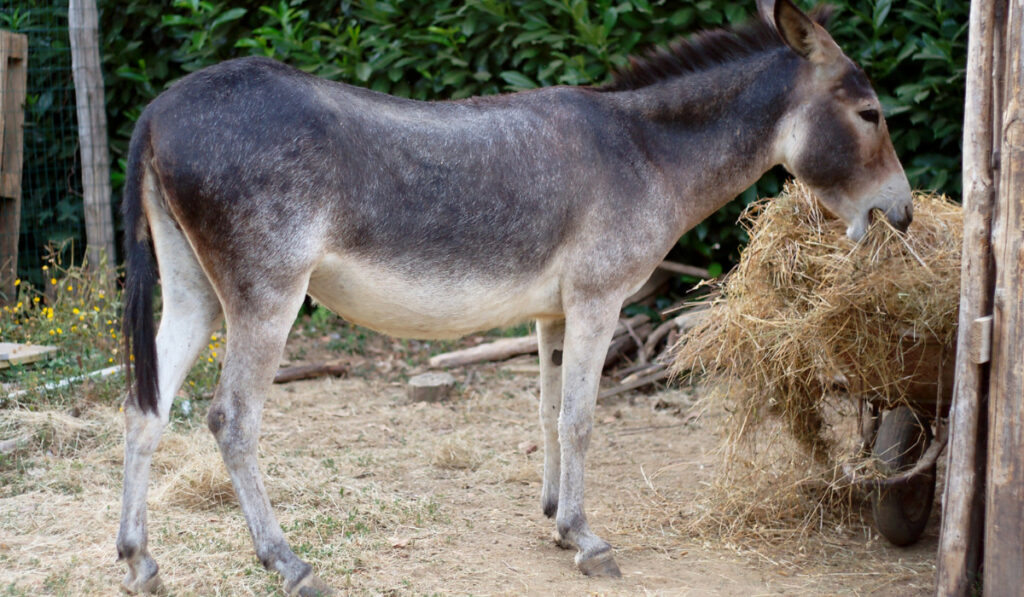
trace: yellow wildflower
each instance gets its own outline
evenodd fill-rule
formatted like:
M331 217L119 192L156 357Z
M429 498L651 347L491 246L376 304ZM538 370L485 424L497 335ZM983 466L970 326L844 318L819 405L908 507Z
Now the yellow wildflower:
M51 280L50 280L52 285L56 285L57 283L57 279L55 278L51 278Z
M15 280L14 285L16 287L20 285L21 283L21 282L20 278Z
M73 314L78 315L80 312L78 308L73 308L72 311Z

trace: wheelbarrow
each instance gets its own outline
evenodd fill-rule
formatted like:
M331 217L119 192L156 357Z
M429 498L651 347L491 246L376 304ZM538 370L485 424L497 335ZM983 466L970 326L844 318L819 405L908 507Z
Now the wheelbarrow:
M932 510L936 485L936 462L946 443L947 433L943 420L947 417L952 398L955 350L936 342L919 342L903 352L903 374L906 381L901 392L901 399L895 403L873 393L863 397L862 452L872 456L882 477L859 477L852 471L847 469L847 477L854 483L871 490L874 522L880 533L896 546L907 546L916 542L924 531ZM868 387L880 387L879 380L865 380Z

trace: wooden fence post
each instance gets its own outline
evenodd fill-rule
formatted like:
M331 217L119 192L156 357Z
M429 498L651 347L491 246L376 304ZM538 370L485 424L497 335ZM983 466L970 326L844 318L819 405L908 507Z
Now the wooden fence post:
M20 233L21 187L23 159L23 131L27 76L28 44L27 36L0 30L0 303L15 296L14 281L17 277L18 243Z
M950 434L946 483L943 499L942 525L938 558L937 593L940 597L968 595L978 580L983 533L983 495L986 452L986 403L989 365L983 355L986 351L976 344L983 341L984 335L971 332L978 327L983 327L991 309L993 270L990 246L992 208L996 190L993 168L995 143L994 128L998 115L993 73L999 28L996 17L996 0L975 0L971 3L965 106L963 169L964 236L961 269L961 289L954 396L950 414Z
M69 0L69 31L72 54L72 69L75 86L79 137L82 162L82 174L88 263L95 267L105 258L115 260L114 231L111 208L111 189L104 91L99 50L98 17L95 0Z
M993 306L992 360L989 384L989 415L990 421L985 521L984 590L987 595L1020 595L1024 588L1024 96L1024 0L1010 0L1006 17L1005 68L1005 106L1000 123L1001 141L1000 177L995 206L992 247L995 264L995 284Z

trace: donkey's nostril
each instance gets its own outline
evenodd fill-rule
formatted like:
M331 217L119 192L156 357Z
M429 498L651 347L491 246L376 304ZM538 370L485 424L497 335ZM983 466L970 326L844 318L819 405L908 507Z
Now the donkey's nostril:
M890 224L898 231L902 233L907 231L913 219L912 211L912 207L908 206L905 206L900 209L900 213L894 217L890 217L889 220Z

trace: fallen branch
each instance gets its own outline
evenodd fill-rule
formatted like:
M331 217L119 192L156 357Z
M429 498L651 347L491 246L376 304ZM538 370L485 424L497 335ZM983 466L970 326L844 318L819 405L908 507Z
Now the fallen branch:
M348 364L340 360L336 360L323 363L319 363L289 367L278 370L273 381L275 383L286 383L300 380L311 379L327 376L346 376L349 372L349 368Z
M621 384L615 387L602 390L599 394L597 400L601 401L625 392L652 384L670 377L670 373L666 368L659 371L626 384Z
M882 478L868 477L859 478L851 466L847 464L843 467L846 479L852 484L869 490L886 489L905 484L920 476L925 475L929 469L935 466L937 461L947 442L947 433L944 426L926 451L913 467L898 474Z
M430 358L429 363L430 368L457 367L480 362L505 360L517 355L538 352L538 343L535 335L516 338L507 338L461 350L440 354Z
M692 276L705 279L710 277L707 269L697 267L665 260L658 265L658 268L667 271L680 274Z

